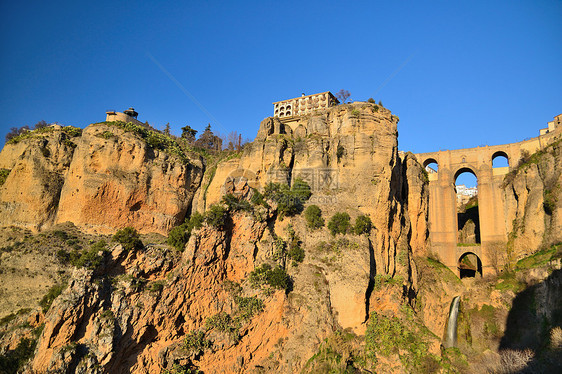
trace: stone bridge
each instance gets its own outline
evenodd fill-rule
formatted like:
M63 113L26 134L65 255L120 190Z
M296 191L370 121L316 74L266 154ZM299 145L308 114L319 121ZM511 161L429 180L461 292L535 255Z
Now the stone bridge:
M512 168L516 167L523 151L527 151L531 154L562 137L562 126L559 126L562 115L558 115L553 122L549 122L549 128L542 130L539 137L517 143L424 153L416 154L418 161L425 167L433 163L437 164L437 172L429 170L429 218L430 244L433 252L438 254L441 261L457 274L460 274L459 261L467 253L474 253L481 261L481 274L489 274L493 270L491 260L494 251L506 249L509 223L505 219L505 199L501 185L505 176ZM469 172L476 176L478 188L478 211L480 223L480 245L470 246L459 246L457 242L458 223L457 218L457 201L455 187L456 178L463 172ZM500 156L507 158L509 166L493 168L493 160Z

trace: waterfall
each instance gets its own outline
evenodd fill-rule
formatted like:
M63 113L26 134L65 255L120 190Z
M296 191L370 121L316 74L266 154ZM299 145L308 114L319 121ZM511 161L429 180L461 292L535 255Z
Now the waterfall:
M450 306L449 315L446 328L446 333L443 345L446 348L455 347L457 342L457 325L458 311L460 300L460 295L453 298Z

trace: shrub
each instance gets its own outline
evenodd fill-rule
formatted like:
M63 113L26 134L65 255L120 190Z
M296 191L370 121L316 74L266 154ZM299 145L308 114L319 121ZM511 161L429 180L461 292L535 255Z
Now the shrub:
M139 233L134 228L130 227L125 227L125 228L117 231L112 238L112 241L117 242L121 244L125 250L129 251L135 249L139 249L143 248L143 244L139 237Z
M308 227L314 230L323 227L325 223L324 219L322 217L322 212L320 208L316 205L311 205L305 209L304 214L307 224Z
M220 205L216 204L211 205L210 209L206 212L205 211L204 220L206 224L220 230L224 228L226 222L227 216L227 209Z
M8 169L0 169L0 186L2 186L5 182L10 172L10 170Z
M346 234L350 227L350 218L349 214L345 213L338 213L334 214L330 220L327 226L333 236L337 234Z
M356 235L367 234L367 236L370 232L372 227L372 223L369 217L365 215L359 215L355 221L355 225L353 230Z
M205 327L210 330L211 329L215 329L221 332L227 333L233 340L237 341L239 338L239 329L240 327L238 323L236 323L228 313L224 312L219 313L206 319L205 323Z
M374 104L376 104L376 102L372 97L368 99L368 102Z
M62 292L65 289L66 285L64 284L56 284L50 288L45 296L40 300L39 305L42 307L43 313L46 313L50 308L53 302Z
M297 178L290 189L287 184L269 183L265 186L264 195L266 199L273 201L277 203L277 210L281 216L287 215L288 216L299 214L303 211L303 205L310 197L312 193L310 187L307 182L301 179Z
M359 117L360 115L360 111L357 109L353 109L351 112L351 116L355 117Z
M272 288L281 289L286 291L290 291L291 285L291 279L283 268L279 267L272 268L269 264L263 264L256 268L251 272L249 276L250 284L255 288L263 288L264 286L268 286Z
M193 230L201 228L203 221L203 217L200 213L196 212L191 215L189 219L180 225L175 227L169 232L168 236L167 243L174 248L179 251L183 251L185 246L189 239Z
M235 301L238 306L238 312L237 319L244 321L251 319L255 315L260 314L264 309L264 302L260 299L254 296L250 297L244 297L236 296Z
M102 262L103 258L103 254L108 251L106 245L107 247L107 243L103 240L101 240L92 245L90 249L83 251L79 256L77 252L70 255L70 263L77 267L84 267L91 270L95 270ZM102 253L100 256L100 251Z
M205 333L201 331L193 331L188 333L185 338L183 342L183 347L190 353L200 354L203 350L210 348L212 345L212 341L205 339Z
M15 349L6 351L4 354L0 355L0 372L8 374L14 373L15 374L20 372L20 371L31 357L32 357L35 350L36 345L36 341L28 338L22 338L19 342Z
M288 226L289 238L289 249L287 254L290 259L293 260L293 265L302 262L304 259L305 255L304 251L301 246L302 243L300 239L296 234L294 230L291 225Z
M227 194L222 197L222 198L221 202L227 206L228 211L232 212L239 211L251 211L251 206L249 202L247 200L241 199L236 196L232 194Z

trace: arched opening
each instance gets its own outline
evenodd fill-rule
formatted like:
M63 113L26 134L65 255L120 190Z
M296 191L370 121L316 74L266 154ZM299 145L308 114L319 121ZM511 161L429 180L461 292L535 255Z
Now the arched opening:
M428 158L428 159L424 161L423 165L425 170L430 174L433 174L438 172L438 164L436 160L432 158Z
M482 263L479 257L475 254L471 252L466 252L460 257L458 261L459 276L462 280L462 278L476 277L478 275L480 278L482 275Z
M493 168L508 167L509 165L509 161L508 156L505 152L501 151L500 151L493 153L492 160L492 164Z
M481 244L480 231L478 193L477 178L473 170L469 168L462 168L455 173L455 186L457 214L457 246L475 246Z

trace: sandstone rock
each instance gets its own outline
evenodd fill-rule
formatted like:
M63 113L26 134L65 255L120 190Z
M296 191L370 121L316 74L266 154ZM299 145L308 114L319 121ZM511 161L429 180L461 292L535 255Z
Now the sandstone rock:
M202 166L199 160L193 160L186 164L162 151L150 148L142 139L117 127L94 123L85 129L77 147L66 177L58 209L57 222L70 221L83 228L111 234L117 228L131 226L142 232L155 232L165 234L183 219L201 180ZM98 135L107 131L115 135L107 139Z
M55 219L65 176L73 156L75 144L66 133L61 130L57 130L21 140L15 144L11 143L6 144L0 154L0 169L8 169L10 172L5 182L0 188L0 225L5 226L13 225L30 229L35 231L53 224Z

